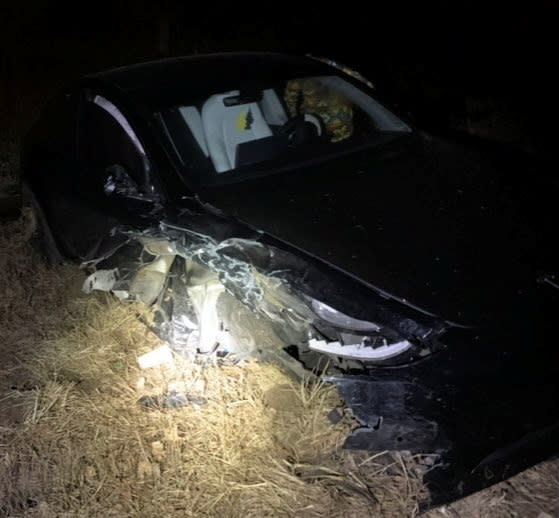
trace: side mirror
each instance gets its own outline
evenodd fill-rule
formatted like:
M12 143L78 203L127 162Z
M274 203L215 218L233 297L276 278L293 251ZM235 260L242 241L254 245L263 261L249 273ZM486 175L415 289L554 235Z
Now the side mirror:
M105 195L112 197L116 197L136 200L153 203L157 201L153 195L147 194L141 189L137 182L133 179L124 166L118 164L114 164L105 170L105 178L103 187Z

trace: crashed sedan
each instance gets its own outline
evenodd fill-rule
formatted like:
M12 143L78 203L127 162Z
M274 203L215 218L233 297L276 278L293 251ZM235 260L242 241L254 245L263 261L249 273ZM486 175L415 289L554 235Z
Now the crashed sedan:
M378 98L372 84L356 73L329 61L273 54L226 54L170 59L124 67L88 76L50 102L25 141L21 160L25 193L37 216L46 253L52 260L73 259L89 271L84 290L106 290L123 299L141 300L152 309L151 328L177 351L189 357L218 355L249 356L280 362L298 377L320 376L335 385L359 425L345 441L346 448L437 453L439 461L424 475L433 505L453 500L501 480L557 453L559 441L559 350L554 324L559 314L559 293L556 218L557 184L529 159L467 141L443 140L415 127Z

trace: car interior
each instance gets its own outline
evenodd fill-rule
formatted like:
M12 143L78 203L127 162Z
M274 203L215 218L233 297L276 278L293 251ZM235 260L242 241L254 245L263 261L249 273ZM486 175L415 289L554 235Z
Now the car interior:
M250 165L291 156L295 158L361 142L375 132L398 131L409 131L408 126L366 94L338 76L311 77L323 91L335 92L338 99L342 98L344 121L336 121L340 107L328 102L327 96L312 99L317 108L310 112L301 107L295 115L291 115L285 99L286 81L279 85L270 85L260 88L242 88L213 94L199 101L170 108L161 113L163 123L183 164L196 170L213 171L220 174ZM345 133L340 141L334 141L329 128L345 124Z

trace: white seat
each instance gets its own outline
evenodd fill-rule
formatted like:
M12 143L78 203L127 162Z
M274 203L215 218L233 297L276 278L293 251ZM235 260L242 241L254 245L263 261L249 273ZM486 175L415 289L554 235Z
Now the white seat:
M262 99L260 103L265 120L272 125L281 126L287 122L288 117L279 99L277 94L273 88L263 90Z
M262 114L257 102L228 106L224 103L224 99L240 95L238 90L225 93L211 96L204 104L202 108L202 124L206 139L209 155L216 170L219 173L233 169L235 165L237 148L239 144L272 136L272 132Z

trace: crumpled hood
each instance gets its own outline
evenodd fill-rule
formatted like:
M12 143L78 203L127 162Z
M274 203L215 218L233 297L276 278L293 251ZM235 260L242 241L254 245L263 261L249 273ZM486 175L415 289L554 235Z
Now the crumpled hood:
M536 184L530 171L498 170L481 154L435 139L414 137L395 141L382 148L337 160L326 165L266 177L213 189L203 194L204 200L246 223L329 263L360 279L412 304L449 320L465 324L476 324L506 313L507 308L525 300L533 292L538 275L557 259L548 249L549 206L544 199L549 193Z

